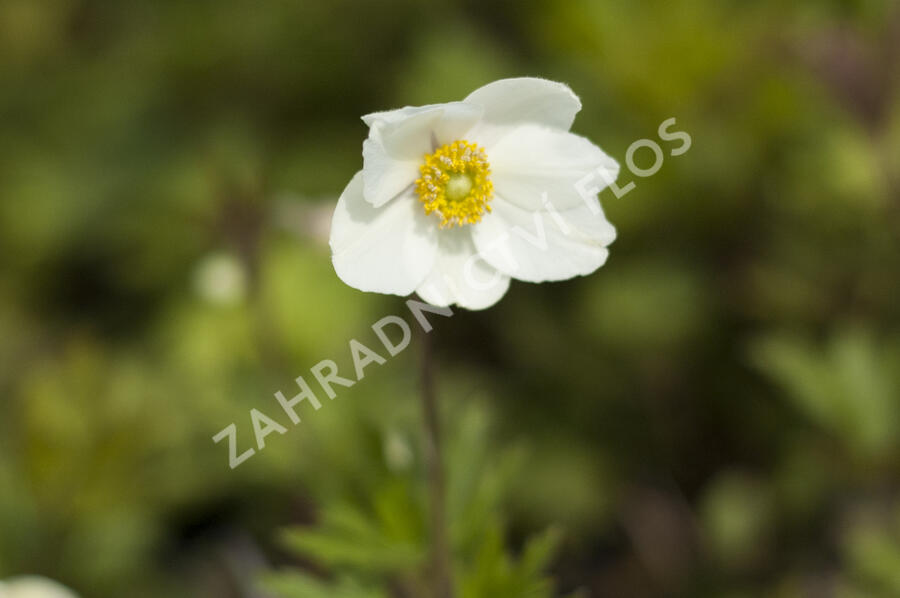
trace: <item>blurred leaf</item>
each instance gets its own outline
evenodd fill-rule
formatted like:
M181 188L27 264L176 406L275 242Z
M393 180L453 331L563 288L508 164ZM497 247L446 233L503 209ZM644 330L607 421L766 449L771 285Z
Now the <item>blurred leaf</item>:
M560 533L556 530L549 530L543 534L530 539L520 560L516 561L507 554L499 527L491 524L485 531L480 548L473 556L470 566L464 568L459 577L459 593L462 598L483 598L489 596L493 598L550 598L553 594L553 585L550 579L544 577L543 572L560 541Z
M845 329L833 335L827 347L823 349L795 336L776 334L761 338L753 344L751 354L756 365L786 391L787 398L812 421L840 437L852 450L865 456L874 457L881 455L897 442L896 425L900 411L900 389L896 388L891 375L891 365L887 363L872 334L862 329Z
M308 557L328 566L370 573L384 573L402 571L416 566L422 559L422 549L407 541L399 541L390 537L378 523L353 507L346 505L327 506L323 512L321 525L314 528L295 528L283 531L282 538L286 546L300 555Z
M262 588L283 598L389 598L389 593L372 586L368 587L362 586L348 578L344 578L334 583L329 583L300 572L292 571L291 572L271 573L266 575L261 581Z
M766 555L773 515L772 508L772 497L768 488L759 480L740 472L727 472L719 475L705 492L701 509L703 526L709 546L719 561L727 566L739 569L753 565L755 560Z

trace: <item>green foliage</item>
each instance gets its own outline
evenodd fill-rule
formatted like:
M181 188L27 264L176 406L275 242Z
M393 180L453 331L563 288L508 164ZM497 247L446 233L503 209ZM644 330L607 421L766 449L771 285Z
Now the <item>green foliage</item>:
M474 554L473 565L461 576L459 594L463 598L480 598L490 596L501 598L545 598L553 595L553 587L549 579L543 577L543 571L548 564L560 539L559 533L552 529L531 539L524 547L523 553L517 562L507 554L501 531L495 525L487 528L480 547Z
M900 527L896 523L885 525L877 521L871 521L856 526L850 530L845 547L857 587L865 589L879 596L891 596L900 595Z
M884 454L898 442L897 423L900 419L900 387L893 375L900 367L900 362L880 349L873 335L864 330L848 329L836 334L824 350L801 339L784 335L767 337L754 344L753 357L758 366L786 391L786 397L811 421L838 436L852 450L869 457Z
M377 589L365 588L348 579L343 579L335 583L324 582L301 572L270 574L262 583L263 589L285 598L385 598L390 595Z
M423 558L419 549L420 534L409 537L409 529L421 525L420 518L410 516L411 512L403 500L405 495L394 503L379 501L383 507L376 522L372 522L365 514L353 509L351 505L339 505L324 508L319 526L312 529L299 528L286 531L284 535L284 544L298 554L331 567L342 567L366 573L397 573L417 566Z
M500 598L542 598L552 596L553 584L544 574L559 546L561 535L555 528L534 536L525 543L517 559L510 554L500 513L509 501L510 479L523 473L521 449L499 451L492 446L489 417L483 408L472 405L461 409L449 419L452 424L448 441L448 526L451 531L454 576L460 597L469 598L493 596ZM380 588L389 596L388 588L399 585L419 594L426 591L428 545L426 493L418 469L408 468L392 472L388 467L380 476L370 478L363 494L369 498L361 502L340 501L326 504L318 514L316 525L288 528L281 535L282 544L301 559L310 561L343 579L368 580L368 588ZM270 590L288 598L310 585L323 596L357 596L355 588L315 582L293 569L267 576L264 583Z

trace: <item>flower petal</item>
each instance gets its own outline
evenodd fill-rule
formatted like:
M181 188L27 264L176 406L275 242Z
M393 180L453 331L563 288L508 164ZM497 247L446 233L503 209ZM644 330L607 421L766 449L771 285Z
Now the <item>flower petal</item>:
M498 196L492 203L492 212L472 228L473 239L480 255L491 265L511 277L528 282L540 282L566 279L591 273L604 264L608 254L606 247L615 239L615 229L606 219L598 204L590 206L583 205L566 211L528 211Z
M418 161L407 159L396 159L391 157L382 143L371 138L364 141L363 146L363 192L365 200L377 208L382 206L413 184L419 174Z
M370 135L363 145L364 169L364 194L366 199L376 207L383 205L413 183L419 174L418 170L424 155L433 151L434 147L461 138L481 117L481 108L458 102L416 108L409 107L385 113L377 113L363 117L364 121L371 123Z
M601 190L617 178L619 170L617 162L588 140L580 136L538 125L523 125L511 128L493 147L488 148L488 159L491 165L492 179L497 195L527 210L544 209L545 201L549 201L556 210L566 210L590 203L591 197L585 189Z
M345 283L360 290L405 296L413 292L432 268L437 250L436 229L433 220L429 219L412 193L402 195L381 208L375 208L363 198L363 172L358 172L346 187L339 200L333 216L330 243L333 263L337 274Z
M364 196L373 206L380 207L395 197L414 182L418 175L418 166L423 155L430 151L432 143L431 129L442 113L441 108L432 108L404 116L391 121L377 121L370 131L370 137L363 142L363 165Z
M474 91L465 98L464 102L478 105L484 108L484 119L490 123L503 125L527 122L538 123L565 130L570 128L577 112L581 109L581 102L567 85L539 78L523 77L498 80L488 84Z
M439 252L433 268L416 291L426 301L437 306L447 306L453 304L472 310L484 309L496 303L507 291L510 281L510 277L499 272L478 255L470 231L466 228L440 230L439 235Z
M362 120L371 128L383 135L385 125L400 125L413 117L423 114L437 114L437 118L434 122L435 141L440 145L454 141L463 137L469 129L477 123L482 117L484 112L482 106L461 102L449 102L415 107L409 106L394 110L371 113L363 116Z
M396 122L420 112L427 111L440 107L440 103L420 106L407 106L397 109L370 113L360 117L366 125L371 127L377 123L387 123Z

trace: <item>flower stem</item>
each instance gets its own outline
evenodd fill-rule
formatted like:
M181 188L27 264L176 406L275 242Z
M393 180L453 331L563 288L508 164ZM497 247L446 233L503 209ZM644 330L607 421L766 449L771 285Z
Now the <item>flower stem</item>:
M439 410L434 381L434 364L432 343L428 333L423 331L421 335L421 393L424 433L424 456L427 469L428 483L430 527L430 582L433 598L452 598L453 592L450 555L446 519L446 492Z

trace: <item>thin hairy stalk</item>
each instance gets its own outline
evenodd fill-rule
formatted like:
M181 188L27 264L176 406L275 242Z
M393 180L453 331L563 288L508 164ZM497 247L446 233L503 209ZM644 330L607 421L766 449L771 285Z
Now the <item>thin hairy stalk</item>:
M449 543L446 518L446 489L439 410L434 380L434 363L432 342L429 334L423 332L420 336L421 358L421 390L424 454L427 471L428 483L430 530L430 564L429 577L433 598L453 598L453 589Z

